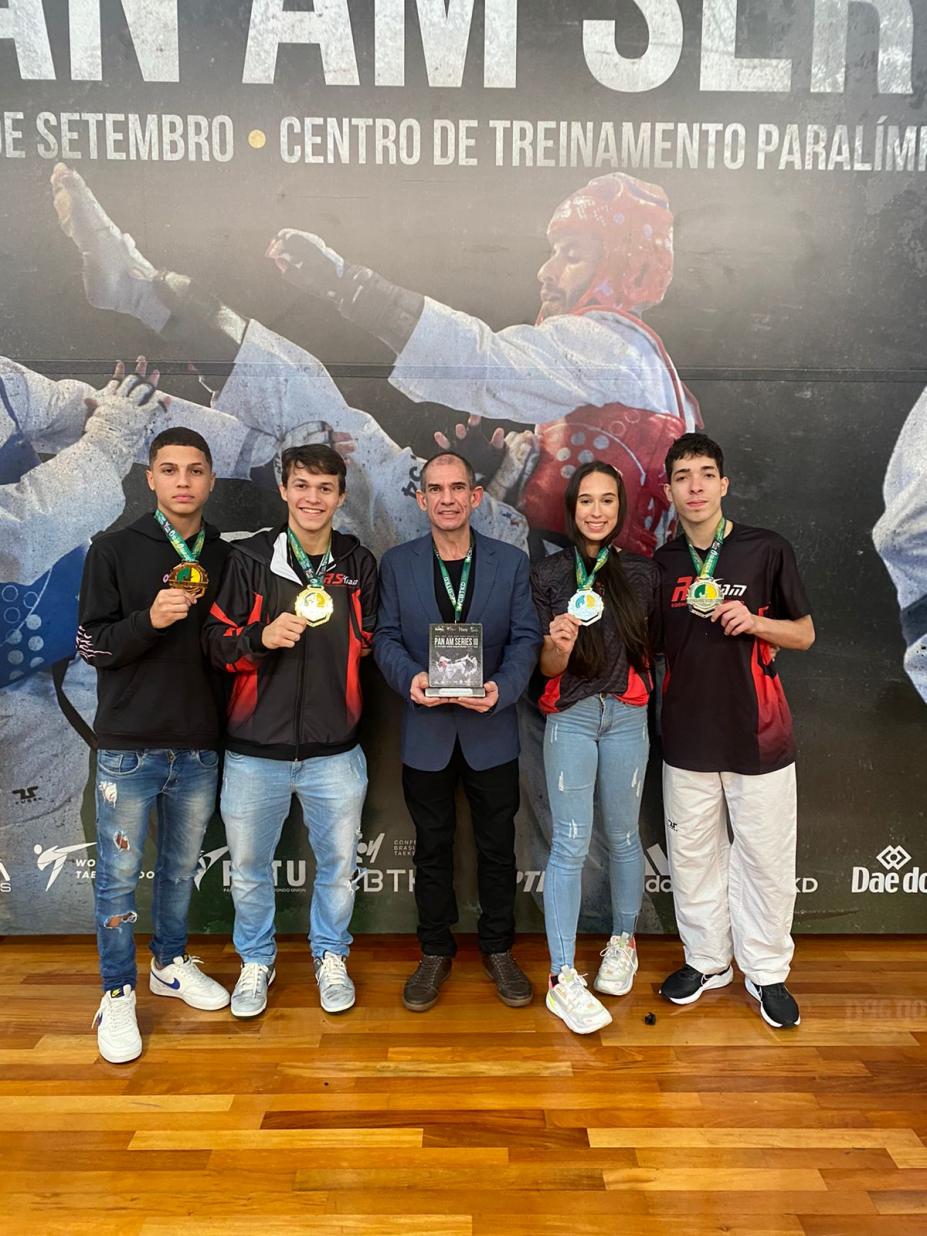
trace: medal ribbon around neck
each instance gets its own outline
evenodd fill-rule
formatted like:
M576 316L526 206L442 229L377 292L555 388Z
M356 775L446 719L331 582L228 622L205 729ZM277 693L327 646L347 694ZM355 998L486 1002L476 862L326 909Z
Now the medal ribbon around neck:
M317 572L313 568L310 560L292 529L288 527L287 534L290 547L299 565L312 588L323 588L325 574L334 561L331 551L331 541L325 552Z
M188 546L185 540L173 526L160 509L155 509L154 516L180 558L185 562L196 562L201 554L205 541L206 534L205 527L201 527L196 537L192 550Z
M453 608L455 622L460 622L473 558L473 544L472 539L469 548L464 560L459 588L456 597L453 589L453 585L446 567L438 551L437 547L433 542L434 553L438 563L446 592Z
M600 619L604 610L604 603L600 595L593 588L595 578L609 557L609 546L603 545L599 550L591 570L587 572L581 555L578 549L574 548L575 564L575 575L577 590L570 599L566 613L587 627Z
M194 601L203 596L208 585L208 574L198 561L206 539L205 527L201 526L191 550L184 539L160 510L156 508L154 516L181 560L164 578L163 582L170 587L179 589L190 595Z
M697 574L687 592L687 605L691 613L700 617L709 617L721 602L722 598L720 589L713 578L723 543L726 525L726 520L722 513L710 547L703 560L687 536L686 543L692 562Z
M323 588L325 574L334 561L330 542L321 559L318 570L314 570L308 556L290 527L287 530L288 543L299 566L310 584L297 595L295 602L295 613L306 621L309 627L319 627L330 620L334 610L334 604L331 595Z

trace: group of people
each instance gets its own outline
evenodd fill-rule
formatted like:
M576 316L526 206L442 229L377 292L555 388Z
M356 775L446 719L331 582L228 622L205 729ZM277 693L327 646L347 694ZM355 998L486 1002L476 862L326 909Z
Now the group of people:
M394 442L371 415L350 406L314 355L240 314L185 276L153 266L109 217L79 174L60 164L51 177L59 223L81 253L86 297L229 369L208 408L163 396L143 363L97 393L7 364L0 374L0 400L11 427L0 461L12 481L0 511L42 533L10 539L33 556L0 555L20 591L47 569L48 627L64 632L82 563L78 646L84 673L71 667L65 685L82 713L86 670L96 668L97 923L104 993L96 1019L101 1053L110 1061L132 1060L141 1050L135 1014L134 894L150 812L159 818L150 990L207 1010L226 1007L230 995L186 953L186 918L200 846L222 776L220 806L230 853L235 945L243 963L230 1005L236 1017L260 1015L275 975L273 855L294 795L299 799L316 863L309 936L323 1009L341 1013L356 998L347 968L366 768L359 741L361 657L371 654L403 704L402 789L416 830L415 889L422 957L402 992L408 1010L430 1009L451 969L457 913L452 872L456 789L461 783L471 806L478 861L480 951L501 999L515 1007L532 1001L532 985L514 960L515 818L547 872L543 903L551 955L546 1006L579 1034L611 1020L574 965L584 866L596 866L596 899L608 900L611 931L593 987L602 996L629 992L637 966L635 931L642 901L643 861L637 823L652 727L662 730L668 855L686 964L663 983L663 996L681 1005L732 981L735 958L765 1020L776 1027L798 1024L798 1007L787 989L795 883L795 782L791 721L774 662L778 648L809 648L814 630L791 548L780 536L732 522L720 512L727 487L722 450L702 433L698 406L641 314L661 302L673 275L672 214L663 190L621 173L597 178L562 201L547 226L550 254L538 272L541 302L537 323L498 330L345 260L314 233L282 229L267 254L286 279L386 344L395 356L389 382L413 402L436 401L471 415L471 428L426 461ZM266 480L272 462L287 515L282 526L228 542L202 516L216 475ZM485 695L427 695L429 625L481 623ZM14 662L25 633L10 629L9 722L0 740L17 744L18 765L45 742L65 746L63 731L15 722L61 687L47 656ZM121 479L144 452L156 511L86 547L86 538L122 510ZM82 783L78 758L62 777L56 818L70 818ZM530 426L482 440L479 416ZM44 463L25 449L41 431L62 453Z
M421 956L401 995L407 1010L428 1011L451 971L458 914L454 888L455 793L461 784L470 806L477 859L481 961L503 1003L529 1005L534 989L515 959L515 818L519 803L517 708L538 666L544 686L537 702L546 719L544 761L553 829L543 903L551 957L546 1007L576 1033L594 1032L612 1019L575 965L581 879L599 806L609 858L613 927L593 987L603 995L627 994L637 968L635 929L644 887L638 816L649 745L648 707L665 657L661 707L668 851L686 964L663 982L662 995L680 1005L731 982L735 958L766 1022L781 1028L799 1023L798 1007L787 988L795 881L795 776L790 718L773 660L776 649L810 647L814 628L790 546L774 533L733 523L721 511L728 484L721 449L702 433L681 435L666 455L667 493L683 529L650 559L616 546L628 503L620 471L593 458L574 471L564 493L568 546L531 566L524 550L475 531L470 522L484 495L467 458L446 448L424 463L416 497L430 530L376 558L358 539L333 527L346 495L346 461L328 444L293 445L281 453L279 493L287 511L283 524L229 544L202 515L215 480L209 446L199 432L177 425L152 439L147 476L156 508L129 526L96 539L87 556L80 596L79 652L98 671L96 916L103 994L95 1021L100 1054L113 1063L135 1059L142 1049L136 1016L135 895L149 815L158 817L149 984L151 992L246 1019L263 1013L275 975L273 858L295 794L316 862L308 937L323 1011L340 1014L356 1002L347 964L367 774L358 729L361 716L360 661L370 653L402 703L402 792L415 828L415 895ZM186 919L203 836L216 804L220 772L219 808L229 846L235 946L242 966L231 997L187 952ZM481 623L485 694L450 697L427 694L430 624ZM158 397L142 365L132 377L116 372L114 400L144 414Z

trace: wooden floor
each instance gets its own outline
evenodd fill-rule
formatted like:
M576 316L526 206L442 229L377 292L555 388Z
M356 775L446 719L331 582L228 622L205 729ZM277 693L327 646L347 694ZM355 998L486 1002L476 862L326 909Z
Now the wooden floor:
M506 1009L483 978L472 940L465 941L439 1005L423 1016L404 1012L398 994L417 954L411 938L360 937L351 960L359 1006L339 1018L321 1014L304 942L284 939L268 1012L252 1023L235 1023L227 1011L204 1015L140 989L141 1059L129 1065L111 1066L98 1059L90 1023L98 1001L94 945L88 938L0 939L0 1230L39 1236L54 1233L287 1233L464 1236L618 1233L683 1236L924 1236L927 1230L927 952L924 939L801 938L791 985L802 1006L803 1025L791 1033L764 1025L739 983L681 1010L655 995L660 979L680 962L676 940L642 938L642 966L632 996L610 1001L614 1026L586 1038L573 1035L547 1012L540 997L527 1010ZM232 986L238 964L227 943L211 938L196 943L210 973ZM541 987L547 958L541 939L522 940L518 955ZM598 941L582 941L579 967L593 971Z

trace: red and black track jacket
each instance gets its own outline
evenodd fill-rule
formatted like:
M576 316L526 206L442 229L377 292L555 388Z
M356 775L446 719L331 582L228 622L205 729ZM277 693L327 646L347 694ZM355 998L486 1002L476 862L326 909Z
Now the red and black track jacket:
M327 624L308 628L293 649L266 649L261 640L262 628L285 611L293 612L296 596L306 585L289 559L285 526L235 542L203 632L203 644L214 665L235 675L229 706L226 747L234 752L271 759L292 760L339 753L355 747L361 710L359 663L362 650L369 645L377 611L377 570L374 556L354 536L332 533L333 564L325 575L325 588L333 598L334 612Z

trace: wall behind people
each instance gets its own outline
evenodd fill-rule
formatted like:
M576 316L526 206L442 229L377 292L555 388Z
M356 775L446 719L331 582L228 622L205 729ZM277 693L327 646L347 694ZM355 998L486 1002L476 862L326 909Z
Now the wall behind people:
M871 541L891 451L924 386L926 126L919 106L927 80L927 14L915 3L795 6L783 0L682 0L644 10L628 0L389 4L285 10L281 0L234 5L197 0L136 6L70 6L11 5L0 11L1 354L38 375L103 386L115 360L144 353L158 363L166 392L206 404L233 364L218 346L158 337L133 317L88 304L76 245L59 229L47 180L60 159L76 170L153 266L186 273L217 298L323 360L349 405L366 412L409 458L404 477L348 470L360 536L373 545L388 520L414 521L415 461L467 416L439 402L414 402L390 383L393 354L373 337L282 279L264 251L281 227L316 233L345 258L499 329L535 321L547 226L557 204L594 177L623 171L664 193L675 220L672 280L660 302L641 312L651 353L666 354L697 402L707 431L726 446L733 520L774 527L794 544L814 609L818 641L809 657L778 657L795 718L801 771L798 930L922 931L927 888L925 704L906 672L899 602L909 616L927 587L919 508L900 502L887 538L894 575L890 578ZM12 370L0 368L0 622L0 763L0 931L89 930L94 858L90 753L59 709L51 667L71 611L63 553L21 553L48 512L22 488L32 468L65 448L54 408L17 405ZM367 664L364 739L370 770L356 924L359 930L412 930L412 832L399 792L398 703ZM640 369L640 398L591 431L573 425L551 448L541 487L524 476L506 492L514 538L543 553L569 470L588 453L620 450L626 468L647 470L653 374ZM282 516L266 465L249 480L230 474L219 480L208 514L228 534L268 525ZM648 930L673 929L659 792L652 764L644 800ZM519 908L523 927L539 927L544 855L535 843L544 786L525 761ZM218 818L205 841L192 927L226 931L231 921L227 854ZM312 860L292 819L277 855L280 930L302 930ZM100 475L80 478L101 530L131 522L151 501L139 466L127 476L118 515L99 497ZM473 924L476 898L472 846L460 836L464 926ZM63 690L86 718L92 707L92 680L75 664L65 672ZM437 348L431 375L492 384L498 372L460 369ZM252 373L253 417L274 422L268 385ZM927 446L914 444L910 485L927 484ZM531 424L501 417L482 427L523 433ZM599 912L590 888L585 927ZM83 533L67 551L81 557Z

